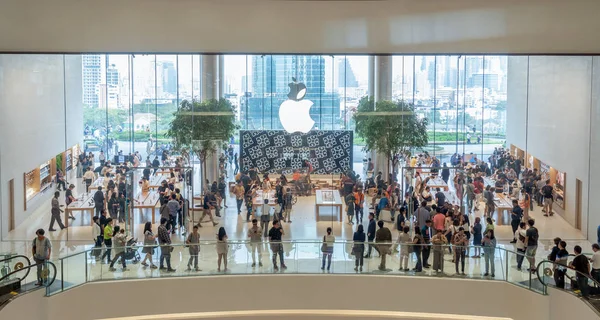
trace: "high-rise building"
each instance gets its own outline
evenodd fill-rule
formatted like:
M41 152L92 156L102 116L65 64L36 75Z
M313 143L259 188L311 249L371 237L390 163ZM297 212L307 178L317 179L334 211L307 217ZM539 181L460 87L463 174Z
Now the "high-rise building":
M97 89L98 84L100 84L102 76L101 59L101 55L82 55L82 66L83 94L82 99L84 105L97 107L99 104Z
M113 63L111 66L107 67L106 72L106 84L110 85L119 86L119 72L115 65Z
M349 87L358 87L359 85L350 63L349 63L348 59L344 57L338 61L338 83L337 88Z
M248 92L247 77L248 76L244 75L241 78L241 92L244 93Z
M331 88L325 87L325 62L323 56L269 55L263 56L253 56L252 67L252 97L248 100L247 129L283 129L279 119L279 105L286 100L292 78L305 84L307 88L305 99L311 100L314 104L310 112L312 118L315 122L315 128L324 129L335 129L340 127L340 100L338 94L333 92ZM326 92L327 88L331 91Z
M162 86L163 92L175 95L177 94L177 74L175 66L173 62L167 61L162 61Z

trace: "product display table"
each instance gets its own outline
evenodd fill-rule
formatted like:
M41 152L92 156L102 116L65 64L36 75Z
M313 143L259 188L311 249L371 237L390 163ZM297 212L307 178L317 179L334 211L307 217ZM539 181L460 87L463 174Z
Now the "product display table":
M316 221L320 220L319 216L321 207L332 207L332 209L338 208L337 213L339 217L339 221L342 222L342 213L343 209L342 205L342 201L338 190L316 190L316 195L315 202L316 200L315 209L315 213Z

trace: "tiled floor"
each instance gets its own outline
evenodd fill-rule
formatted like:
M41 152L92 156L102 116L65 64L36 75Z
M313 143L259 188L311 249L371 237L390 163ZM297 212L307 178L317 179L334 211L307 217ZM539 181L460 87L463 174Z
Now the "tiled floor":
M293 209L292 223L283 225L286 234L283 239L298 241L318 241L323 235L327 227L332 227L333 233L338 240L351 240L356 225L349 225L344 214L344 222L326 220L327 208L322 208L321 221L315 222L314 196L298 198L298 202ZM89 214L74 213L77 219L67 230L46 233L53 242L53 259L84 250L91 247L92 240ZM559 216L543 217L537 207L529 214L536 219L536 225L539 230L543 247L539 247L538 254L540 258L546 256L551 244L551 239L558 236L566 240L569 247L578 244L582 245L585 251L591 251L590 244L579 231L571 226ZM0 252L25 252L29 254L30 242L38 228L43 228L47 230L50 218L50 206L49 202L36 210L32 216L10 233L0 244ZM209 241L215 239L218 228L224 225L230 240L246 240L249 225L245 220L245 212L240 215L236 215L235 201L229 196L227 203L229 208L225 209L221 218L217 218L219 226L213 227L206 223L200 231L201 239ZM510 225L496 226L496 235L499 240L499 246L514 251L513 245L508 243L512 238L512 231ZM150 211L146 210L142 216L135 209L133 237L142 240L143 223L150 219ZM231 268L234 272L238 268L246 269L246 253L242 253L244 266L236 264L242 262L238 258L234 259L236 266ZM79 194L82 187L79 179L71 178L70 182L76 184L75 194ZM178 233L173 236L173 243L181 243L185 238ZM396 231L391 223L387 223L393 234L396 239ZM211 255L206 252L206 261ZM319 256L316 250L317 255L309 259L314 259ZM60 202L64 201L62 192ZM365 215L364 223L368 222Z

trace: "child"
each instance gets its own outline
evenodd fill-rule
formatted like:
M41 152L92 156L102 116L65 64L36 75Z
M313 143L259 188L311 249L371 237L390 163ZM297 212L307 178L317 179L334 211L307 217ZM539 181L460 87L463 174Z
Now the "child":
M194 263L194 271L203 271L198 268L198 255L200 250L199 245L200 236L198 232L198 226L194 224L193 228L193 232L189 234L189 235L185 243L189 245L189 251L190 257L188 261L187 267L187 271L191 271L192 260Z

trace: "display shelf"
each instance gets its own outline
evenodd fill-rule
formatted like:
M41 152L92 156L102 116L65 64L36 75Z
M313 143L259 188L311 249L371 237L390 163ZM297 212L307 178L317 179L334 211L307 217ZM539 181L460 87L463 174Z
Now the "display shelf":
M73 167L73 160L72 151L71 149L67 149L65 153L66 153L66 170L67 172L71 170Z

